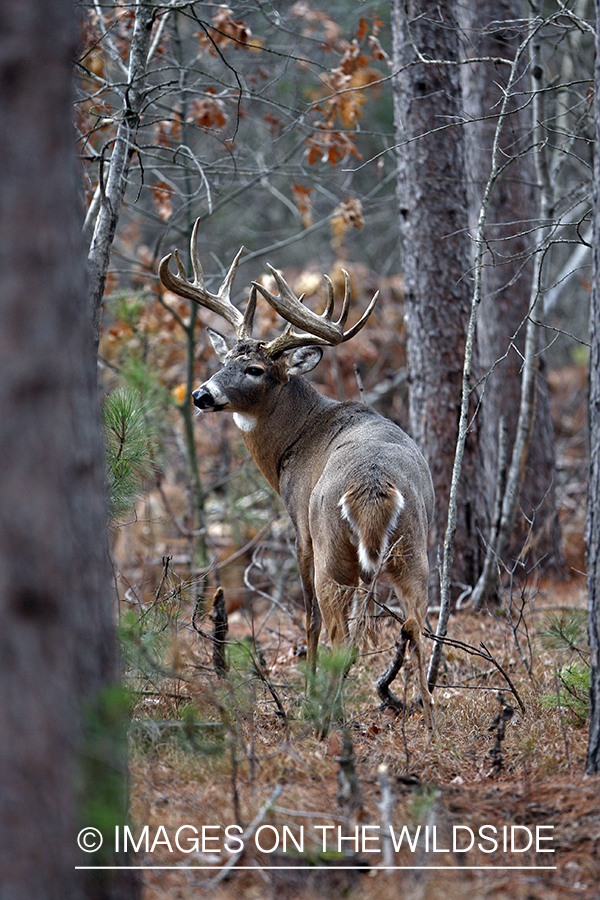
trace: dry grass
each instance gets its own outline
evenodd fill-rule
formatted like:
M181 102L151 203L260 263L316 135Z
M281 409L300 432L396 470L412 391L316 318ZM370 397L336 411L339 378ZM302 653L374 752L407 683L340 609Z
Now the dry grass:
M263 834L282 837L286 825L297 837L303 825L306 838L305 855L316 862L321 834L314 825L340 825L344 836L353 835L355 827L382 825L379 767L386 764L395 801L392 821L396 831L437 826L437 847L449 847L454 827L551 826L555 853L436 853L402 848L395 858L396 866L455 866L451 869L402 869L391 872L377 871L382 854L359 852L360 860L372 866L370 872L314 869L303 872L272 868L283 861L276 854L260 853L251 840L227 880L212 884L218 870L202 870L191 866L223 865L229 857L221 838L206 848L219 851L210 858L157 844L154 853L138 854L138 864L180 866L176 871L144 870L145 900L203 896L252 898L322 896L428 898L528 898L597 897L600 872L596 846L600 838L599 780L582 778L588 731L567 712L545 705L541 697L553 691L557 655L541 648L535 632L547 609L584 604L582 583L545 585L527 611L528 636L519 637L534 663L529 675L504 615L457 613L451 621L450 635L476 647L482 639L514 683L526 708L522 714L498 671L481 659L450 648L447 657L446 685L436 689L436 729L430 736L418 711L398 718L379 711L372 686L385 661L381 654L366 654L353 669L345 684L345 710L364 807L356 819L345 816L336 799L342 739L337 727L320 741L304 715L301 701L303 679L294 650L302 638L288 621L273 613L260 641L266 674L285 707L288 721L278 718L271 694L238 655L237 671L228 682L219 681L208 666L208 647L182 626L168 650L179 667L179 678L163 684L152 702L156 718L179 715L185 703L193 705L198 718L224 722L226 737L221 754L207 755L201 746L184 746L168 739L133 752L131 771L132 818L138 829L148 824L151 836L161 824L172 839L180 825L248 827L278 784L282 791L261 823L272 827ZM488 728L499 710L498 687L515 708L502 745L503 769L494 773L490 753L493 737ZM238 617L231 627L237 639L252 629ZM417 673L408 671L407 698L414 698ZM393 628L382 627L380 645L393 643ZM500 867L555 865L553 870Z
M462 610L451 617L448 636L477 648L481 641L511 679L526 709L523 713L493 662L448 646L443 683L435 690L436 728L430 736L418 711L397 718L380 711L373 684L387 664L397 631L392 623L380 627L379 652L365 652L345 682L345 712L363 804L359 816L349 816L336 799L344 734L337 722L322 740L305 714L301 611L289 603L297 588L284 519L280 520L262 554L253 545L240 563L254 586L251 604L239 571L229 583L230 566L220 572L230 613L230 638L238 643L229 680L218 679L212 669L210 647L190 626L196 585L178 581L173 572L163 586L166 602L154 603L166 553L178 567L179 538L170 536L162 497L153 496L152 510L140 510L138 531L120 542L120 560L145 621L163 635L147 645L149 656L160 655L161 669L147 672L135 685L142 690L136 712L138 719L179 719L192 709L194 720L222 723L221 751L210 754L202 733L193 742L165 737L134 743L131 759L131 817L137 832L146 825L151 836L162 826L172 841L180 826L251 826L256 817L281 837L285 828L307 835L304 856L293 863L320 863L293 871L280 868L287 858L258 851L252 838L226 879L215 881L230 856L220 840L193 854L158 843L152 853L137 853L137 865L172 865L176 870L143 870L144 900L187 900L206 895L221 900L317 897L377 900L493 900L597 900L600 881L600 778L583 778L588 728L575 716L543 701L556 687L556 670L568 659L546 648L538 637L548 613L586 606L585 583L581 574L570 581L542 581L513 596L513 622L524 599L524 619L515 635L506 609L474 615ZM353 871L330 869L338 857L319 858L318 825L336 825L349 837L356 827L386 825L379 772L384 763L394 800L391 821L396 832L436 827L437 848L450 847L448 853L427 852L422 840L413 853L405 844L395 856L395 866L452 866L381 871L382 854L363 852L349 858ZM564 426L567 407L582 408L580 377L560 401L555 415L563 424L559 456L575 455L560 469L559 488L564 545L572 572L582 571L585 464L580 422ZM455 826L476 830L486 824L498 828L552 826L554 853L453 851L450 844ZM515 709L502 742L502 769L496 769L490 755L495 735L488 729L500 710L498 689ZM416 672L407 667L408 681L397 680L395 690L411 702L417 691ZM236 547L219 545L223 530L210 534L217 551L227 558ZM284 722L264 681L266 676L288 716ZM267 812L263 808L277 787L281 792ZM158 536L146 533L146 522L157 523ZM253 673L251 659L261 664L262 680ZM280 606L266 604L265 595L278 596ZM177 510L177 494L169 498L169 508ZM205 460L217 452L205 447ZM356 867L366 860L370 872Z

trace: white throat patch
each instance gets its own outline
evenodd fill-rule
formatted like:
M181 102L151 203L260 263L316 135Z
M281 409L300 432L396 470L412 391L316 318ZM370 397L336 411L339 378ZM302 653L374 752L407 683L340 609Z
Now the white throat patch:
M255 417L248 415L241 414L236 412L237 413L233 413L233 418L236 425L242 432L250 432L256 427L257 421Z

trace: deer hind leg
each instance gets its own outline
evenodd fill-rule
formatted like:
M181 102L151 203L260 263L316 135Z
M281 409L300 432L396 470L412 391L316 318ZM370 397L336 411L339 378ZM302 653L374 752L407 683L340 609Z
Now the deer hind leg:
M314 549L314 588L317 602L331 641L334 647L351 647L353 643L350 626L350 616L359 579L359 572L355 546L348 540L346 526L342 524L337 505L332 506L330 510L333 519L327 515L328 507L315 501L311 510L311 537Z
M321 662L322 676L319 680L319 691L320 711L316 721L318 734L321 738L326 734L336 721L344 721L344 684L346 677L356 658L356 654L351 637L349 625L349 612L355 592L355 588L342 586L330 577L325 576L319 577L317 573L315 584L319 607L334 649L347 651L331 657L331 663Z
M384 704L393 708L402 708L404 704L390 691L390 685L402 667L407 646L410 645L417 662L421 695L425 720L428 728L433 731L433 700L428 687L424 655L421 638L428 597L427 589L428 577L427 567L423 567L423 571L418 575L413 573L409 577L404 570L403 578L395 580L395 587L406 613L406 618L401 627L395 655L389 667L377 681L377 690Z
M417 661L421 693L425 720L429 730L433 730L434 723L433 718L433 700L428 686L426 669L422 643L421 638L423 628L421 623L414 617L408 617L402 627L403 632L410 632L410 639Z
M402 666L408 641L408 636L401 630L396 646L396 652L389 666L376 682L377 691L382 701L383 708L391 708L399 711L404 708L404 703L390 690L390 686L396 677Z
M334 649L346 648L352 651L349 655L346 667L343 673L344 678L356 660L357 654L351 632L349 618L355 595L356 587L342 585L327 575L317 573L315 580L315 586L320 610L332 644Z
M343 586L325 574L317 574L315 580L315 588L319 607L330 638L334 647L347 646L351 645L349 622L349 613L356 588Z

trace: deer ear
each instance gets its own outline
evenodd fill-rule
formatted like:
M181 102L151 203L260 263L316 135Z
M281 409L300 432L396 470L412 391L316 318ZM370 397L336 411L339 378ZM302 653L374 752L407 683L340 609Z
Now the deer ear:
M292 351L286 358L287 373L291 376L306 373L314 369L321 360L323 353L322 347L317 346L299 347Z
M227 355L231 349L225 336L216 331L208 326L207 331L213 347L221 362L224 362Z

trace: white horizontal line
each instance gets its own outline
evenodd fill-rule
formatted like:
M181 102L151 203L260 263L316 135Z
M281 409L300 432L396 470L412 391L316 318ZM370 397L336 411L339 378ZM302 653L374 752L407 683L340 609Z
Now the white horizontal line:
M254 871L258 869L264 871L295 870L308 872L318 870L330 870L373 871L386 870L390 871L401 870L520 870L531 870L535 871L548 870L556 870L558 866L471 866L467 865L447 866L359 866L306 865L302 866L233 866L228 871L250 870ZM76 866L75 870L179 870L183 871L196 870L222 870L224 866L170 865L159 865L157 866Z

